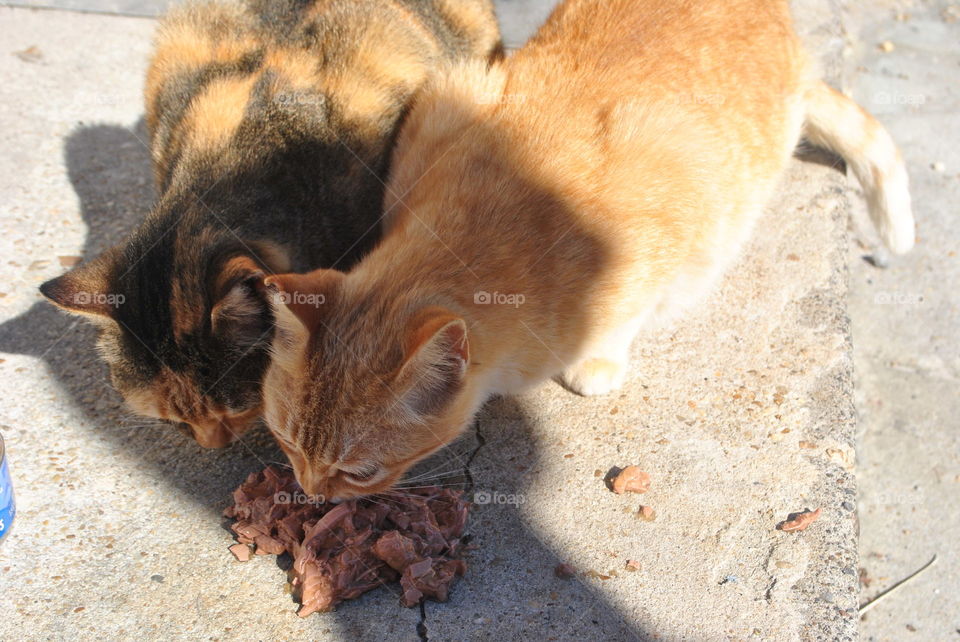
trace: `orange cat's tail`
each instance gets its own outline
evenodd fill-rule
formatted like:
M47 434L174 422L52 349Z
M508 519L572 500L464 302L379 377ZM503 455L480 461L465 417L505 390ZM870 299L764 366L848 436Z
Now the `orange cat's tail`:
M807 106L805 132L807 138L813 143L833 151L843 157L863 187L868 204L870 216L886 245L895 253L905 253L913 247L915 231L906 168L898 149L889 134L880 123L853 101L823 83L818 83L807 95Z

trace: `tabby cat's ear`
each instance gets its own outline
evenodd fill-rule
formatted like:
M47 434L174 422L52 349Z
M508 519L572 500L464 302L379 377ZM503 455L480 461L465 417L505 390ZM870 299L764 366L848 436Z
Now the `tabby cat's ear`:
M345 273L331 269L321 269L305 274L292 274L274 275L265 279L265 284L271 291L270 301L275 311L285 309L308 330L313 330L319 322L335 291L345 276Z
M237 346L250 346L262 339L269 329L269 308L266 299L266 289L263 281L266 274L254 260L246 256L239 256L229 260L222 267L217 280L215 296L216 300L211 311L211 326L214 334Z
M94 320L108 318L112 318L116 310L124 301L123 294L111 291L115 262L112 252L107 252L93 260L78 266L70 271L41 285L39 289L46 298L59 307L70 312L90 316Z
M470 362L470 351L466 324L463 319L442 308L429 308L416 316L410 324L405 339L405 361L396 377L406 390L403 394L405 406L419 416L435 414L446 404L461 387Z

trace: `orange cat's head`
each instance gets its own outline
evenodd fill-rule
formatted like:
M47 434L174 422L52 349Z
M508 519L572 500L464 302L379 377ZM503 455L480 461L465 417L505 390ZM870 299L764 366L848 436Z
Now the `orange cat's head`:
M336 270L319 270L309 274L273 276L267 279L276 320L272 363L265 378L264 398L266 422L292 463L297 478L306 493L337 500L385 491L418 461L457 438L474 411L467 379L470 358L466 322L442 307L416 307L407 302L384 300L351 286L350 279Z

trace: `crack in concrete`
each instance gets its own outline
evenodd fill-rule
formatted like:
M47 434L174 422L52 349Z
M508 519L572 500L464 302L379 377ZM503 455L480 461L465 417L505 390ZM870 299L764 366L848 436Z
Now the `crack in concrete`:
M767 603L772 602L773 596L773 592L778 582L778 578L773 578L772 581L767 588L765 592L765 599Z
M470 467L473 461L481 449L485 446L486 442L485 438L480 430L480 423L478 419L474 424L475 437L477 441L477 445L471 453L464 464L464 474L468 481L465 490L468 493L474 489L475 481Z
M467 481L463 492L469 492L473 490L475 486L475 481L470 466L479 452L485 445L486 441L480 430L480 423L478 419L474 424L475 437L477 444L466 460L463 465L463 474ZM421 642L429 642L426 611L426 600L422 598L419 604L420 610L420 619L416 626L416 632Z
M416 626L416 632L422 642L429 642L429 641L426 623L426 619L425 600L422 598L419 604L420 610L420 619Z

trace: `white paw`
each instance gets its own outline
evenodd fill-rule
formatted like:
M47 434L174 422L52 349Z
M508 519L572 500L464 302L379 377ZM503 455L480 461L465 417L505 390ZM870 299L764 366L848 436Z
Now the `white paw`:
M583 396L595 396L607 394L621 388L625 381L627 372L627 364L603 359L588 359L568 369L562 374L562 381L569 389Z

